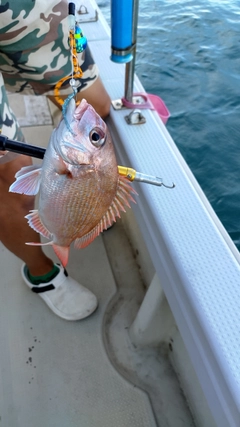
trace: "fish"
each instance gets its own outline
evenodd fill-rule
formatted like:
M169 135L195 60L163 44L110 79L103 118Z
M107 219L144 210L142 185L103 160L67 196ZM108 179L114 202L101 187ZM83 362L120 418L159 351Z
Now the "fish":
M70 246L73 242L76 249L80 249L87 246L103 231L110 227L127 207L131 207L130 202L136 202L132 194L137 194L126 177L121 176L118 171L118 167L114 148L111 136L106 124L89 103L84 98L77 107L73 98L66 103L63 117L59 124L53 131L43 159L42 165L33 165L21 168L16 174L14 183L10 186L9 191L28 195L35 195L39 193L38 209L31 210L26 218L32 228L50 241L41 243L29 242L25 244L34 245L52 245L55 252L64 267L68 264Z

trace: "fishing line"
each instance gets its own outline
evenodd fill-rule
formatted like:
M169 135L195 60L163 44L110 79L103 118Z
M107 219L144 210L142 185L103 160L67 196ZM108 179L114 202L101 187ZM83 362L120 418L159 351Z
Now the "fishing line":
M65 102L60 95L60 91L64 83L68 81L73 90L77 89L80 85L79 79L83 76L83 72L79 64L78 58L77 54L82 52L86 49L87 45L87 39L83 34L81 29L79 25L75 19L75 3L69 3L69 7L68 12L69 23L68 44L70 49L71 65L71 71L70 75L66 76L59 80L54 89L54 95L57 102L62 106Z

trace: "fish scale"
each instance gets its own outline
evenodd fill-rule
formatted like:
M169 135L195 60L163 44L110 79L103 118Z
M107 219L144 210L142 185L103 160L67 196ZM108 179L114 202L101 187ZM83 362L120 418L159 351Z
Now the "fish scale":
M110 134L105 123L92 107L84 99L77 108L73 98L67 105L65 116L52 134L44 158L42 166L25 167L16 174L16 181L10 186L10 191L33 195L39 191L39 209L30 212L26 217L30 226L36 231L52 241L45 243L28 242L27 244L36 245L52 245L64 268L68 261L70 245L73 241L76 248L83 248L90 244L102 231L111 225L126 207L130 207L129 202L134 200L131 193L136 193L127 179L119 175L115 153Z

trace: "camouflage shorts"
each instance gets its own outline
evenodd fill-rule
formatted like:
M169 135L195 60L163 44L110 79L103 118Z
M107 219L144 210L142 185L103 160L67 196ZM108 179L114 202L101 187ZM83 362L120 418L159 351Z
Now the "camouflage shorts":
M72 66L68 41L68 0L0 0L0 130L11 139L23 139L23 136L12 111L8 104L7 91L24 94L51 95L56 84L62 77L69 76L70 81L72 70ZM80 80L79 90L83 90L89 87L98 77L98 70L94 62L88 47L85 51L78 55L78 62L83 72L83 76ZM61 94L69 94L72 90L67 80L61 90Z

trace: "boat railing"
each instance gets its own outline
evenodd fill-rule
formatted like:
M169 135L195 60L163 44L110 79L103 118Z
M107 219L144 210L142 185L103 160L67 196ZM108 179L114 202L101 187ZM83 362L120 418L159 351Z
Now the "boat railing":
M161 291L165 294L195 371L213 416L218 427L240 426L240 335L239 331L240 319L239 303L240 299L240 257L237 249L213 209L157 113L148 109L142 111L146 123L137 125L128 125L125 119L130 110L123 108L118 110L112 109L108 121L117 153L119 164L132 167L141 172L159 176L167 183L175 182L176 186L173 190L139 183L132 184L138 193L137 205L133 206L134 214L156 272L136 319L131 329L131 337L143 345L152 345L156 338L154 332L159 326L156 319L161 306ZM110 61L110 33L104 20L102 26L91 28L91 24L86 24L84 31L89 40L95 59L99 66L102 79L112 99L122 98L123 92L125 67ZM136 75L134 81L134 92L145 91ZM150 338L152 330L153 342ZM148 314L151 305L151 315Z

